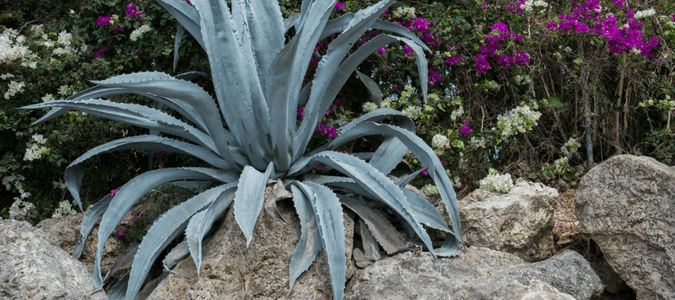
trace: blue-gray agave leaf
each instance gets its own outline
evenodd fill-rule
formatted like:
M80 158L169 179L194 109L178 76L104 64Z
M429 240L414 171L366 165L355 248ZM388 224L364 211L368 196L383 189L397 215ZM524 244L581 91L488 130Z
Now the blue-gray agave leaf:
M405 222L412 226L415 232L422 240L428 249L433 249L430 238L422 226L412 213L406 197L403 193L391 180L364 161L344 153L330 151L326 151L313 155L307 165L300 168L301 171L308 170L318 163L322 163L333 168L355 180L361 187L367 190L370 195L376 196L376 199L386 204L390 207L405 220Z
M400 234L392 224L386 219L368 206L363 199L355 197L344 196L340 196L340 202L354 212L363 220L374 237L388 254L393 254L406 249L410 248L411 244L401 237Z
M169 271L180 262L189 257L190 255L189 249L188 247L187 240L183 240L183 241L174 247L164 258L162 262L164 269L164 273ZM191 222L196 216L196 215L191 218Z
M180 179L195 180L212 180L218 182L226 183L235 181L239 178L233 172L214 169L200 168L176 168L174 169L160 169L146 172L134 178L121 187L118 192L113 198L102 218L99 228L98 235L98 239L94 272L94 278L98 287L102 286L101 265L102 253L105 243L112 233L123 217L141 197L154 188L164 183Z
M303 192L311 204L316 218L318 222L318 229L326 259L328 264L333 295L333 299L342 299L346 281L346 265L344 229L342 208L336 195L327 187L310 182L295 182L294 184Z
M314 212L309 201L303 192L291 183L294 205L300 221L301 231L301 236L292 256L289 271L290 284L289 291L289 296L293 288L295 282L302 273L307 270L315 259L322 246L321 240L319 237L319 231Z
M197 41L201 46L201 47L205 49L205 45L200 30L200 18L195 8L189 5L185 1L179 0L157 0L157 2L171 14Z
M251 240L253 230L264 201L264 196L266 184L274 172L274 166L271 162L263 174L251 166L246 166L242 172L235 196L234 212L235 218L246 238L248 247Z
M113 197L107 195L94 204L90 206L88 210L84 213L83 218L80 224L80 237L77 244L74 249L72 254L74 258L78 259L81 255L89 235L98 221L104 213Z
M22 107L28 109L34 109L52 107L54 106L74 109L108 119L150 129L152 129L182 137L208 148L217 152L213 139L203 132L165 113L143 105L123 103L116 103L111 101L99 99L91 99L87 100L56 100Z
M185 232L186 234L188 249L195 263L199 276L202 259L202 243L204 238L207 234L218 217L222 215L228 207L229 208L235 197L235 188L239 182L229 184L228 189L221 194L218 199L214 202L206 209L196 214L189 222Z
M320 60L313 80L310 96L305 109L305 116L297 133L296 133L293 147L294 153L303 153L315 129L344 83L340 85L332 85L331 79L335 76L345 56L355 43L388 6L392 4L394 0L384 0L376 4L361 10L352 18L342 34L341 34L329 44L326 54ZM328 98L331 94L333 98Z
M126 295L126 300L131 300L135 299L142 286L153 263L161 252L177 237L182 234L192 216L218 199L221 194L235 186L234 184L224 184L217 187L205 191L170 209L156 220L140 244L132 265Z
M358 219L359 231L361 237L364 254L369 260L376 261L380 259L380 252L379 245L373 236L369 228L366 224L363 219Z
M181 41L183 36L185 32L185 28L181 25L179 25L176 33L174 45L174 50L173 69L173 73L174 71L175 73L178 62L180 55L179 50Z

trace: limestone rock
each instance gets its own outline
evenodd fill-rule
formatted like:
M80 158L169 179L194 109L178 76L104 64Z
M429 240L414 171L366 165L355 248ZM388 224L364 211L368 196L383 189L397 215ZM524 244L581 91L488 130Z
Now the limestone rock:
M636 293L638 299L675 299L675 170L664 165L651 158L628 155L619 155L611 158L589 171L582 179L575 199L576 215L581 225L591 234L591 238L598 244L606 260L616 272Z
M80 224L83 217L83 213L76 214L54 219L46 219L37 224L36 227L41 229L46 235L49 242L54 245L59 247L69 254L72 254L74 248L78 243L80 232ZM118 240L114 234L106 242L101 260L102 274L106 274L107 270L114 264L116 259L125 252L126 248L123 242ZM98 240L98 226L96 226L90 234L79 260L87 265L86 266L93 270L95 262L96 247Z
M104 292L91 293L96 289L92 274L85 264L78 261L58 247L50 243L48 236L28 223L12 220L0 220L0 299L94 299L99 300L108 299Z
M289 289L289 270L290 260L300 237L300 229L299 220L290 201L278 202L278 211L283 220L278 219L263 211L259 216L254 229L252 240L248 248L243 234L236 222L232 208L227 213L223 223L204 247L202 267L199 278L193 260L189 258L179 263L169 275L161 282L148 299L274 299L285 298ZM332 292L325 255L321 251L313 265L298 278L289 299L332 299ZM348 266L347 273L348 277L355 272L351 258L354 222L347 216L343 214L345 229L346 251Z
M346 290L345 299L464 299L589 299L600 294L603 288L598 277L587 262L576 252L566 251L545 261L537 263L528 263L513 255L485 248L469 247L461 252L458 257L434 259L429 253L414 254L409 252L382 259L361 271L353 278Z
M538 261L551 256L554 249L554 244L552 231L554 210L559 196L556 190L539 183L520 182L508 194L504 194L478 189L459 201L460 219L464 245L483 247L514 254L527 261Z

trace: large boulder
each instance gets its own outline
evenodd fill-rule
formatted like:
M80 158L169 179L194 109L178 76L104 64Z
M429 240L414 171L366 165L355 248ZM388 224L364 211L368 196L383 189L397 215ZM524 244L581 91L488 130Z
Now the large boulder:
M455 257L435 259L427 252L418 253L407 252L389 258L385 258L358 272L350 282L345 295L345 299L375 300L380 299L562 299L589 299L602 293L603 287L598 276L594 273L588 262L576 252L567 250L545 261L530 264L511 254L478 247L469 247Z
M638 299L675 299L675 171L651 158L628 155L619 155L611 158L592 169L581 181L576 194L575 206L577 219L599 246L606 260L616 272L636 293Z
M90 299L101 300L109 298L101 291L94 293L96 289L93 277L86 265L71 256L60 248L50 243L48 236L28 223L14 220L0 220L0 299L31 299L35 300L48 299Z
M478 189L459 201L460 219L464 245L483 247L514 254L523 259L530 262L543 260L551 256L554 250L553 229L554 213L559 196L557 191L540 183L520 182L506 194Z
M162 281L147 299L151 300L178 299L277 299L286 297L289 291L289 265L294 250L300 238L300 227L299 220L290 201L279 202L278 214L283 220L276 218L265 210L261 212L257 220L250 245L247 247L245 238L235 219L232 208L228 211L223 222L210 240L204 244L203 260L199 276L192 258L188 258L179 263L167 277ZM296 282L289 299L331 299L332 293L327 263L324 255L321 251L309 269L302 274ZM352 258L354 223L347 215L343 215L344 219L348 278L354 273ZM267 202L271 198L266 196Z
M78 213L60 218L46 219L37 224L36 227L42 230L50 243L59 247L69 254L72 254L74 248L78 243L80 235L80 224L83 218L83 213ZM114 235L106 241L103 252L101 266L103 274L106 274L108 269L112 266L117 258L125 252L126 245ZM87 241L79 260L92 269L94 268L96 247L98 240L98 227L94 227Z

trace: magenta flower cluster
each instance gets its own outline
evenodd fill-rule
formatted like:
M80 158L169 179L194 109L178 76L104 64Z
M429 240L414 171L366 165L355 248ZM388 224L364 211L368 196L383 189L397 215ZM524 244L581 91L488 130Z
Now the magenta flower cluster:
M494 59L497 64L503 69L512 65L519 65L524 66L530 64L530 56L524 51L512 51L511 54L506 53L498 54L502 48L500 42L505 40L522 41L523 38L521 34L512 33L504 22L499 22L490 27L492 31L485 39L485 42L482 46L479 54L477 54L474 60L474 67L477 73L483 73L490 69L490 64L487 59L488 57ZM460 60L452 60L448 57L445 62L452 63L458 63Z
M125 14L128 20L129 17L135 17L142 21L145 15L138 7L135 3L131 2L125 6ZM120 15L116 14L112 14L114 15L99 16L96 21L96 24L101 28L111 25L111 21L114 17L116 18ZM102 46L101 48L94 52L94 58L105 58L105 53L110 49L106 46ZM125 26L113 25L111 28L114 35L121 33L125 30ZM143 51L139 48L135 51L140 54ZM189 0L183 0L188 4L190 4ZM112 45L113 49L116 45ZM110 41L110 38L107 39Z
M160 158L167 155L170 155L171 153L166 151L156 150L155 152L155 156L156 158Z
M618 54L630 51L638 53L649 59L654 57L651 51L659 44L659 40L654 37L643 43L641 31L643 24L635 20L633 13L630 9L626 13L629 20L624 24L617 25L618 19L611 14L602 15L603 10L599 3L599 0L589 0L579 4L575 1L572 2L576 7L571 14L561 14L559 23L552 22L547 25L548 30L557 30L565 32L587 33L592 32L604 38L606 41L612 54ZM625 6L621 0L614 0L614 4L622 8Z
M428 83L433 86L436 82L440 81L440 74L434 71L433 69L429 68L428 71Z
M345 5L345 4L341 2L337 2L335 5L334 9L336 10L340 10L344 9Z
M142 19L142 16L144 16L143 12L136 9L136 5L132 2L130 2L126 7L126 11L125 13L126 15L131 17L135 16L139 18L140 19Z
M464 119L462 122L466 125L460 128L460 136L469 134L473 131L472 130L468 121L469 120Z
M401 22L396 22L396 24L406 27L409 31L414 32L420 37L420 39L430 47L434 47L439 45L443 43L443 40L436 37L435 33L431 32L430 29L436 26L431 22L421 17L415 19L414 17ZM405 54L408 55L408 53Z
M333 138L337 137L337 132L335 127L332 127L326 126L323 124L319 124L317 131L319 131L320 135L323 136L327 136L331 138Z

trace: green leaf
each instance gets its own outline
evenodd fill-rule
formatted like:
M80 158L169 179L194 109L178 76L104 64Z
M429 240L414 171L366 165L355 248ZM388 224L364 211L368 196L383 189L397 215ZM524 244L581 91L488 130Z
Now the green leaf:
M562 97L558 96L554 96L556 97L549 97L548 102L546 106L549 108L554 108L559 109L564 108L568 105L562 100Z

